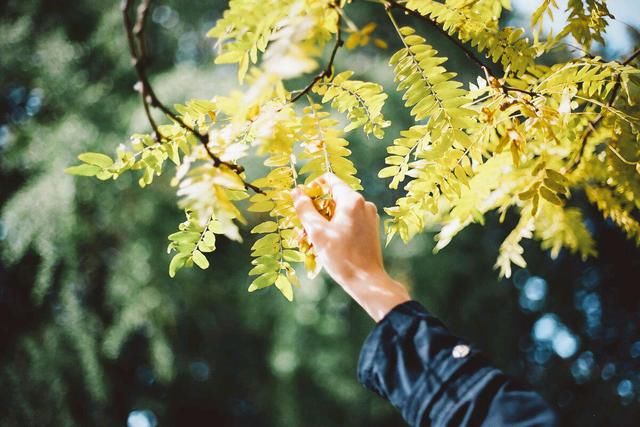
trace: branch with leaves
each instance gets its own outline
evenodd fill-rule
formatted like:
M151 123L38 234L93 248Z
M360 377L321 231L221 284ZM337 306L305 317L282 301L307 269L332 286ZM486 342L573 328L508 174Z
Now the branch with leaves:
M152 116L150 108L157 108L187 131L196 136L213 162L214 167L225 166L240 176L245 169L240 165L222 160L212 152L209 146L209 135L201 133L186 123L177 115L161 102L150 84L146 70L149 61L146 51L144 32L151 3L151 0L142 0L137 9L135 23L131 22L130 11L132 4L132 0L123 0L121 7L124 26L132 62L138 78L135 88L140 93L146 116L153 130L153 138L159 142L165 139ZM262 192L259 188L241 178L245 187L258 193Z
M516 88L505 84L495 73L490 66L486 64L472 51L457 38L451 35L451 33L445 30L443 26L426 14L422 14L416 10L410 8L394 0L380 0L387 10L392 8L400 10L425 22L452 43L459 49L483 72L487 75L487 80L499 87L505 93L510 91L523 93L533 97L542 95L525 89Z
M343 46L344 42L342 39L342 31L341 27L342 21L342 16L340 11L335 4L332 4L332 8L337 12L337 23L336 40L331 52L329 60L325 68L313 78L311 82L307 86L300 90L294 91L295 95L291 98L291 102L294 103L309 92L320 80L331 77L333 73L333 65L338 49Z
M567 169L568 173L573 172L579 165L584 155L588 140L592 135L605 117L605 114L609 108L613 107L618 97L622 82L622 78L621 74L618 74L615 81L615 84L611 92L610 97L606 104L606 107L601 109L601 110L596 117L587 123L587 127L580 139L580 148L574 161ZM626 60L620 63L622 66L626 66L630 64L640 56L640 49L636 49Z
M558 36L540 42L540 16L550 13L555 2L544 2L532 17L533 43L526 38L524 28L503 27L500 22L503 2L455 0L378 0L380 15L360 28L349 18L348 11L362 3L345 0L233 0L207 36L217 39L217 64L236 64L240 88L228 95L218 94L214 98L189 100L172 111L160 102L148 80L144 30L151 0L142 0L131 23L132 0L123 1L123 18L140 93L154 135L133 135L132 151L120 147L116 161L98 152L79 155L84 164L66 169L72 173L110 180L129 169L145 170L139 185L149 185L168 159L175 163L178 203L188 218L170 238L169 250L174 252L169 274L192 265L207 269L218 233L240 241L240 225L248 223L238 202L248 198L248 211L261 217L252 232L262 235L252 245L251 291L274 286L290 301L298 284L295 263L303 263L313 274L318 270L309 259L308 244L296 237L303 235L289 192L295 185L306 184L330 170L355 189L362 188L345 133L358 129L383 141L389 122L383 108L393 89L357 77L357 70L336 68L335 62L339 48L354 49L372 43L384 50L388 42L372 35L378 20L389 19L402 45L388 56L396 88L401 95L411 124L387 145L386 165L377 173L400 196L386 209L385 228L388 241L397 235L406 242L424 230L437 230L435 251L443 249L462 230L496 210L502 222L508 213L520 217L519 224L500 247L497 266L504 277L527 263L520 240L534 238L555 257L562 248L588 258L598 251L577 207L567 207L575 189L587 189L588 200L636 241L640 224L640 171L637 144L640 109L634 101L640 92L640 71L634 64L640 49L623 62L603 60L589 51L592 41L600 41L610 16L597 2L589 2L581 9L572 5L570 20L563 33L574 35L585 55L544 65L536 62L540 55L565 44ZM468 85L459 80L446 59L418 29L402 24L399 12L420 19L452 42L478 68L477 79ZM250 153L258 155L268 172L247 184L237 162ZM158 125L150 114L155 107L171 118L172 124ZM287 91L288 82L308 75L309 81L299 90ZM583 152L604 142L608 150L585 159ZM333 117L329 109L346 117L346 127ZM303 97L310 103L300 111L294 104ZM330 194L313 194L329 205ZM595 28L588 18L598 15ZM343 31L351 34L343 41Z

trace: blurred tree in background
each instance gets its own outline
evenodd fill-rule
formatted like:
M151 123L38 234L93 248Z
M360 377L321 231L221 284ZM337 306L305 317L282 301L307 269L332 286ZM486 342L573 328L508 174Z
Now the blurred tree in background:
M113 185L73 179L62 172L80 151L110 151L133 132L146 130L143 111L132 89L135 79L127 51L118 4L105 1L9 1L0 5L0 301L0 425L119 425L157 418L159 426L184 424L292 426L360 425L375 426L398 425L402 422L389 405L358 386L354 372L361 343L374 325L328 278L304 281L292 305L273 292L247 297L248 242L240 246L221 238L211 270L183 272L173 281L166 274L167 257L157 255L183 214L176 206L167 180L142 192L133 178L124 176ZM555 261L531 244L528 269L517 270L510 281L498 281L492 267L495 250L517 219L508 217L504 226L491 216L485 228L470 227L442 253L432 256L430 236L418 236L407 246L394 240L385 251L390 273L411 286L417 298L455 330L480 346L502 369L532 383L557 408L567 425L632 425L640 416L640 292L636 285L640 276L640 251L577 194L601 256L586 263L563 251ZM153 7L148 27L153 85L163 98L173 102L225 91L233 85L235 70L212 66L211 43L203 37L225 7L221 4L162 2ZM395 198L377 176L386 148L355 133L349 136L367 198L387 207ZM338 59L369 79L392 85L392 75L384 56L367 48ZM438 34L428 33L431 42L450 58L452 68L464 71L466 58ZM384 111L396 126L387 130L391 136L411 124L400 112L401 98L393 95ZM360 24L367 23L366 8L353 18Z

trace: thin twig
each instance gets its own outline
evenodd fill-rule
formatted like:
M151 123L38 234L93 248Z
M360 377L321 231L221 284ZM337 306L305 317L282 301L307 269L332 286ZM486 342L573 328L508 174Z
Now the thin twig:
M147 62L146 47L144 35L144 30L150 8L151 0L142 0L137 9L135 23L131 23L130 12L133 0L123 0L121 4L121 10L131 58L138 79L135 88L141 95L145 114L153 130L153 136L156 141L160 142L165 139L159 130L157 124L152 116L150 107L157 108L185 130L196 136L205 149L207 154L211 158L214 167L224 166L237 174L242 181L245 189L250 189L258 193L265 194L260 188L245 181L240 175L244 170L243 166L230 162L224 161L212 152L208 145L210 135L201 133L187 124L171 110L159 100L149 81L146 70Z
M516 88L511 86L502 86L502 88L506 91L511 91L523 93L528 95L532 97L539 97L544 96L540 94L535 92L523 89Z
M296 95L291 98L290 102L294 103L309 92L317 82L326 77L331 77L333 72L333 65L337 51L344 43L342 39L342 33L341 26L342 16L338 10L336 5L331 5L336 11L338 15L337 24L336 41L333 47L327 66L318 74L312 80L306 87L298 91Z
M628 65L632 62L638 57L640 56L640 48L639 48L633 52L629 57L628 59L621 63L625 66Z

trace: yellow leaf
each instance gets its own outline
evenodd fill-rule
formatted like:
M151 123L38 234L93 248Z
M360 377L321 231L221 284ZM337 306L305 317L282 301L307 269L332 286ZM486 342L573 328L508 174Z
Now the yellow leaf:
M252 204L248 209L251 212L266 212L270 211L275 207L275 203L271 201L267 200L269 201L264 201Z
M373 41L375 46L382 49L387 49L388 47L388 45L386 41L382 39L378 38L374 38L374 40Z
M390 167L386 167L379 171L378 176L380 178L386 178L391 177L399 173L401 167L397 166L388 166Z
M540 189L540 194L543 198L551 203L556 204L554 205L562 206L563 204L562 200L558 197L556 193L549 189L549 188L542 186Z
M293 301L293 291L292 286L290 282L285 275L279 275L275 281L276 286L289 302Z
M268 233L276 231L278 227L277 225L278 224L273 221L266 221L254 227L251 231L251 233Z

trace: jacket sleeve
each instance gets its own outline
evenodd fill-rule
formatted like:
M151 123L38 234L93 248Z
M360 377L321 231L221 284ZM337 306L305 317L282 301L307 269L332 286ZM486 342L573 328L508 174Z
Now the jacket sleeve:
M358 367L358 379L364 386L390 401L400 412L410 426L556 426L556 419L554 413L542 398L536 393L519 384L492 366L472 347L461 339L451 334L440 321L431 315L417 301L410 301L397 306L381 320L366 340L361 351Z

